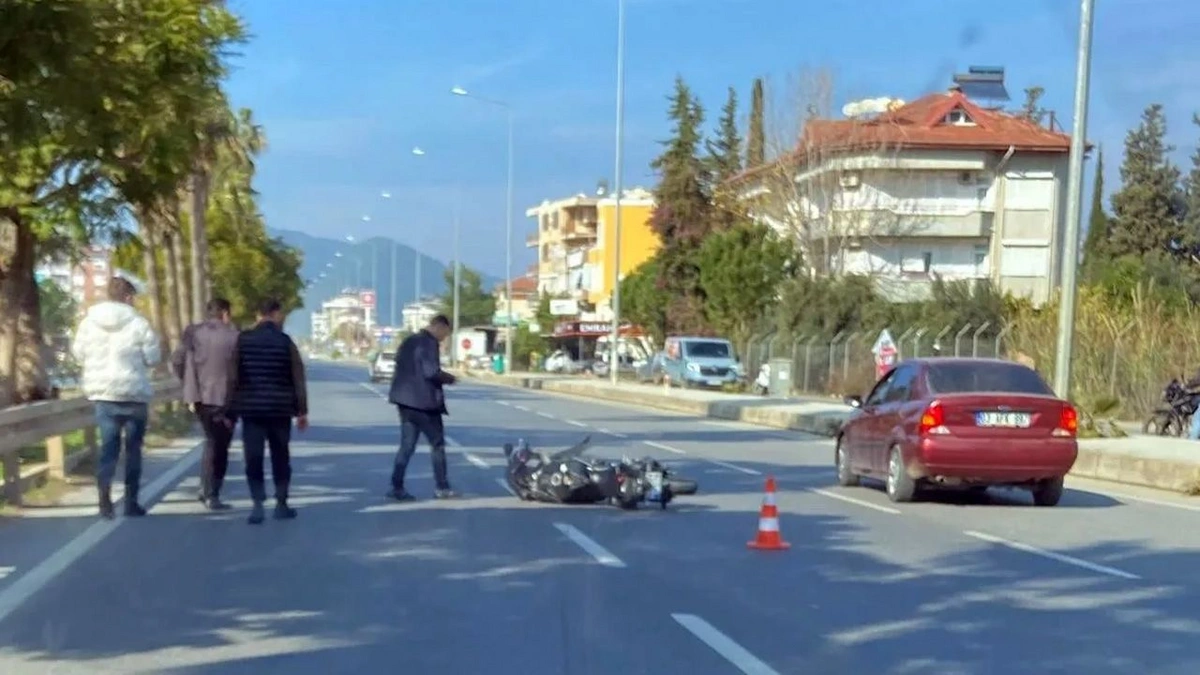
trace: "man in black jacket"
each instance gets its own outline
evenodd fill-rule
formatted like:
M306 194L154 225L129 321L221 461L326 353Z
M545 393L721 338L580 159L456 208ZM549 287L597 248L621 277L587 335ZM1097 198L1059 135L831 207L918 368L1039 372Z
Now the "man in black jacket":
M258 524L264 521L265 483L264 467L265 449L269 446L276 502L273 516L277 519L290 519L296 517L296 510L288 505L291 471L289 443L293 416L300 431L306 430L308 425L307 389L304 365L298 349L290 337L282 331L283 315L280 301L268 299L260 308L257 326L239 335L234 356L229 400L231 414L241 418L246 478L253 501L249 523Z
M189 326L184 332L181 343L172 356L172 369L183 382L183 400L191 407L201 424L206 440L201 462L199 499L211 510L225 510L229 506L220 500L220 492L227 470L229 449L233 435L233 429L222 414L228 403L229 379L232 372L231 361L239 333L231 323L231 304L223 298L214 298L207 303L207 321Z
M431 456L436 486L435 498L443 499L455 496L448 482L443 415L447 414L443 385L455 383L455 377L441 369L439 344L451 334L451 323L444 315L438 315L422 330L406 338L397 351L394 371L388 401L398 407L401 424L401 436L400 447L395 458L389 497L402 501L409 501L415 498L405 490L404 481L407 466L416 449L419 435L424 435L431 447Z

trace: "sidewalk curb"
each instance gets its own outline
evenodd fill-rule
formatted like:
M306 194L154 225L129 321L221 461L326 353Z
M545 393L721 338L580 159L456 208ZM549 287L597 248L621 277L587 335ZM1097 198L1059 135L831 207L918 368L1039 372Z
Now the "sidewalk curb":
M706 402L665 396L658 390L648 387L646 392L615 391L588 380L549 379L536 376L503 376L482 372L461 372L467 378L494 385L561 393L593 399L686 413L706 418L741 422L759 426L796 431L833 438L850 409L835 403L810 403L813 407L824 406L828 409L809 412L794 412L760 405L750 406L741 400ZM1080 439L1077 459L1070 475L1077 477L1185 493L1200 486L1200 445L1195 463L1129 453L1106 447L1132 438L1121 439Z

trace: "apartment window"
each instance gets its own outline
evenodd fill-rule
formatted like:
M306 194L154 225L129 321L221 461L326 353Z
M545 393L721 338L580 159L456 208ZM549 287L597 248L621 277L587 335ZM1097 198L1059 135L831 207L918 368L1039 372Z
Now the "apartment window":
M987 265L988 247L985 245L975 245L973 252L973 262L976 273L981 275L987 273Z
M932 268L932 262L933 256L931 251L923 251L918 253L908 253L904 255L901 261L901 272L907 274L928 274Z

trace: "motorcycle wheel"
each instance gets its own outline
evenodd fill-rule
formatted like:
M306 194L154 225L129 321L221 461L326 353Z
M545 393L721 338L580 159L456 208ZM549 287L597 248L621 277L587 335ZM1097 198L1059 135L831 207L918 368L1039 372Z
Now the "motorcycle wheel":
M668 480L670 492L674 495L694 495L698 490L698 482L694 480L672 478Z

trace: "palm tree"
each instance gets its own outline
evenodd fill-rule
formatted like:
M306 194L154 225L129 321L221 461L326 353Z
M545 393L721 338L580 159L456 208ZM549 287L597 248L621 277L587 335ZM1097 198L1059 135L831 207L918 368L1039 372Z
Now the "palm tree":
M253 173L255 156L264 148L263 128L254 122L252 112L244 108L233 112L223 92L213 100L210 118L202 128L200 147L189 180L190 199L188 212L190 223L192 307L192 321L202 320L204 306L210 294L209 281L211 276L208 260L207 211L214 185L227 182L226 172Z

